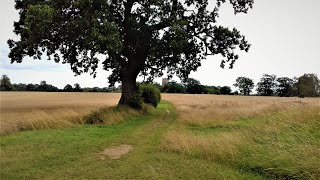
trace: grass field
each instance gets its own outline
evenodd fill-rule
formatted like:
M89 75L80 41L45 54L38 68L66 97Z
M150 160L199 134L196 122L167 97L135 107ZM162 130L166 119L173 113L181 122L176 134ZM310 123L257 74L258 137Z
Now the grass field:
M263 97L223 96L193 95L165 95L164 98L174 104L178 111L179 117L174 129L167 133L162 143L162 147L168 151L186 155L190 157L195 157L241 169L245 171L254 172L267 177L280 178L301 179L318 179L320 176L320 98L306 98L304 99L296 98Z
M193 95L163 94L162 101L158 108L151 111L147 114L133 111L122 111L127 115L123 116L118 114L112 115L123 119L112 124L90 125L83 124L82 119L89 113L102 107L116 105L120 94L68 93L1 93L1 127L11 127L9 131L1 129L1 168L0 179L7 179L119 179L266 179L270 178L291 179L318 179L320 175L320 103L319 98L293 98ZM133 147L118 159L113 159L105 156L103 152L113 147L123 147L128 146ZM95 113L106 118L105 114L110 112L107 107ZM29 131L17 132L28 129L36 131Z

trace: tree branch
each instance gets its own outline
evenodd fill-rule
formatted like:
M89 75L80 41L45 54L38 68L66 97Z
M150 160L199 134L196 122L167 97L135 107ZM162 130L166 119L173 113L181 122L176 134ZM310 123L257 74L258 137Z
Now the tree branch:
M170 26L174 21L175 19L176 21L176 12L178 9L178 0L173 0L172 7L171 11L170 16L168 19L164 20L161 22L150 27L151 32L152 31L156 30L160 30Z

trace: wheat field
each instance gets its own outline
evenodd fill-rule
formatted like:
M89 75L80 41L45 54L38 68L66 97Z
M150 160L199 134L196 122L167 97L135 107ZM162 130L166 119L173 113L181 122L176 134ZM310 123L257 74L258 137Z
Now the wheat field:
M69 127L82 122L82 117L93 111L103 107L116 105L121 95L117 93L67 93L63 92L57 93L35 92L0 92L1 100L1 105L0 110L1 114L0 127L0 134L5 134L25 130L30 130L54 128Z
M162 98L174 104L179 114L179 121L183 123L190 124L202 125L204 126L212 124L222 123L226 123L227 120L235 120L242 117L257 116L262 116L269 113L274 111L281 110L291 109L303 107L320 107L320 98L300 98L292 97L288 98L278 97L242 96L234 96L212 95L200 95L178 94L162 94Z
M0 92L1 104L0 110L1 114L0 129L0 134L5 134L17 131L54 128L69 127L75 124L82 123L82 117L93 111L103 107L116 105L120 97L120 93L66 93L62 92L58 93L34 92ZM213 95L198 95L176 94L163 94L161 98L174 104L178 111L179 117L178 121L187 124L192 124L204 126L212 124L226 123L226 120L230 120L242 117L262 115L278 109L285 109L306 106L320 106L320 99L312 98L290 98L268 97L223 96Z

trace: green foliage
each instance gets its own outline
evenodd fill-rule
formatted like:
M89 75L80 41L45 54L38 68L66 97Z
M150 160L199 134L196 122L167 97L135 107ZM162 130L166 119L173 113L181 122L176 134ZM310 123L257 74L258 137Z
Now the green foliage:
M80 88L80 84L77 83L75 84L74 85L73 91L76 92L82 92L83 91L81 87Z
M229 95L231 92L231 88L228 86L223 86L220 90L221 94L225 95Z
M276 89L278 96L283 97L290 97L294 95L293 92L293 83L294 83L293 79L291 79L287 77L281 77L277 78L278 85L277 87L277 91Z
M208 91L205 86L201 85L200 81L197 80L192 78L188 78L185 83L186 91L186 93L191 94L207 94L208 92Z
M170 82L167 84L162 88L162 92L167 93L184 93L186 92L185 88L182 84L172 81L174 82Z
M276 82L276 75L263 74L263 76L260 80L260 82L256 85L258 86L257 89L258 94L264 96L271 96L275 94L276 90L277 83Z
M12 84L12 88L13 86L12 91L26 91L27 87L26 89L27 85L26 84L20 83L18 84Z
M142 108L144 105L144 103L142 95L142 91L139 87L138 90L136 92L132 93L130 97L129 106L136 109L142 109Z
M7 75L2 75L1 79L0 80L0 90L3 91L11 91L13 89L10 79Z
M298 88L298 96L301 97L315 97L320 95L320 82L316 74L304 74L304 75L298 78L297 86Z
M154 85L161 93L162 87L162 86L158 83L155 82L151 84Z
M219 87L213 86L206 86L206 87L208 94L215 94L220 95L221 94L220 89Z
M60 90L56 87L51 85L52 84L47 84L47 82L45 81L41 81L39 86L38 87L37 91L50 92L56 92Z
M63 89L63 91L68 92L73 92L73 87L69 84L67 84Z
M29 83L31 84L27 84L26 87L26 91L37 91L38 87L39 86Z
M242 93L244 95L250 95L251 92L254 87L254 83L252 79L245 77L239 77L236 79L236 83L234 85L235 87L239 88L241 94Z
M142 93L142 97L144 102L153 106L153 107L157 107L157 106L161 99L161 93L160 91L155 85L151 84L142 84L138 87L141 89Z

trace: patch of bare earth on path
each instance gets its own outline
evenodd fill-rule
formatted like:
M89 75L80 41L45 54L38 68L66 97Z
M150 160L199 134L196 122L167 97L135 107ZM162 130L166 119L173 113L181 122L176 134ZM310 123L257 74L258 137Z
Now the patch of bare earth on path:
M124 144L118 146L105 149L100 155L101 155L101 159L103 160L107 158L112 159L118 159L127 154L134 149L132 145L128 145ZM139 132L134 135L139 137L144 136L144 138L146 134L150 135L152 133L158 128L170 119L169 118L171 112L168 110L166 110L164 114L159 117L153 120L151 123L147 124L146 129L145 127L144 131L139 131Z
M125 145L118 145L120 146L105 149L101 154L102 155L101 159L103 160L107 157L111 159L118 159L122 157L122 156L128 154L132 149L133 151L133 149L132 145L128 145L124 144Z

